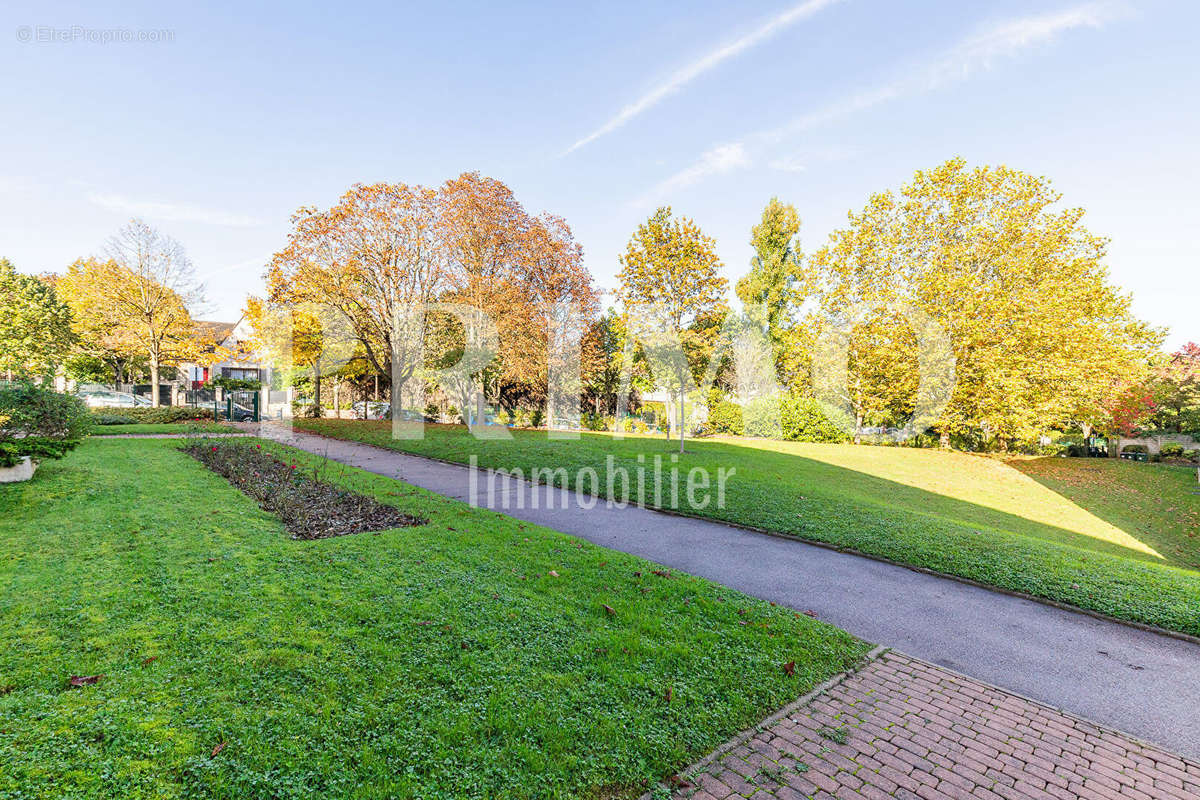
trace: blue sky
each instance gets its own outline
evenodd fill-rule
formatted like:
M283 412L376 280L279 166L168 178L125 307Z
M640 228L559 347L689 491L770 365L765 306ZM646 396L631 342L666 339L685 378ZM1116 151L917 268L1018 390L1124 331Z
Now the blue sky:
M247 293L258 291L264 262L285 241L291 213L301 205L328 206L353 182L398 181L433 185L468 169L507 181L530 211L550 210L567 218L601 287L612 288L618 256L634 227L659 203L669 203L716 238L731 281L749 268L749 229L772 194L797 205L804 222L803 244L810 252L874 191L900 186L914 171L960 155L972 163L1001 163L1052 178L1068 204L1087 208L1089 228L1110 238L1113 281L1133 292L1139 315L1171 329L1170 346L1200 338L1200 247L1196 234L1200 211L1200 72L1194 64L1200 4L1191 2L809 0L805 2L522 3L370 4L205 4L8 2L0 13L0 97L8 114L0 132L0 253L26 272L61 270L76 257L96 253L129 216L141 216L184 243L208 289L207 318L236 318ZM170 32L161 42L81 40L109 29ZM53 27L69 41L38 41Z

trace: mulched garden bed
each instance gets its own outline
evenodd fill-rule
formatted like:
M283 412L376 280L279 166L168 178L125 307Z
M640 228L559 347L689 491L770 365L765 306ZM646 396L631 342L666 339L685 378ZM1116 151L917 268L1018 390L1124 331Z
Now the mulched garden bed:
M261 445L243 441L202 439L189 442L181 448L244 493L257 501L261 508L279 517L293 539L308 540L425 524L427 519L404 513L398 509L321 479L322 467L303 471L296 463L287 463L262 450Z

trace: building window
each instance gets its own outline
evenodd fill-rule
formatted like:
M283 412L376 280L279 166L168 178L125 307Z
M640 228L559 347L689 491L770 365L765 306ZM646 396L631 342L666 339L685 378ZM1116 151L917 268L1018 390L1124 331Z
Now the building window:
M238 380L245 380L260 381L260 370L256 368L251 369L237 368L226 368L221 368L222 377Z

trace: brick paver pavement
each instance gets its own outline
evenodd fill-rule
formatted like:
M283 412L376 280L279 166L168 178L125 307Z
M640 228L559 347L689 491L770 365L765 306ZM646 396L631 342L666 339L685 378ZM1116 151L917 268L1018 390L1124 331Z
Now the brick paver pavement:
M675 790L673 797L693 800L835 798L842 800L901 798L905 800L1024 800L1094 798L1098 800L1197 800L1200 796L1200 766L1154 747L985 684L895 652L889 652L754 734L742 738L683 776L691 785Z

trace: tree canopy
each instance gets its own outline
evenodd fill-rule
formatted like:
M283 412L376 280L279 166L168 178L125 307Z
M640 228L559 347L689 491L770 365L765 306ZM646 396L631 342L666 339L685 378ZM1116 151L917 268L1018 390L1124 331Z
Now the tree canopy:
M850 387L864 387L859 410L901 410L910 403L915 382L916 342L902 330L908 324L887 310L889 304L904 303L936 322L952 342L957 378L952 396L935 424L939 431L975 442L1028 440L1053 426L1096 423L1105 417L1101 402L1161 343L1161 333L1132 316L1129 297L1110 284L1105 264L1107 241L1084 228L1082 208L1059 208L1061 197L1046 179L1005 167L969 167L959 158L922 172L897 193L879 192L814 254L810 264L821 305L818 328L858 305L881 309L856 335ZM886 346L866 346L871 338Z
M70 309L59 297L51 285L35 276L19 273L7 259L0 258L0 370L9 381L15 376L39 376L49 374L67 358L74 341Z
M635 230L620 260L618 297L631 317L630 330L647 354L655 383L677 394L678 412L671 416L672 424L678 424L681 452L683 448L684 396L697 371L703 372L716 335L727 310L724 299L728 286L727 280L719 274L722 264L716 253L714 240L703 233L697 224L689 218L674 218L670 207L661 207Z

